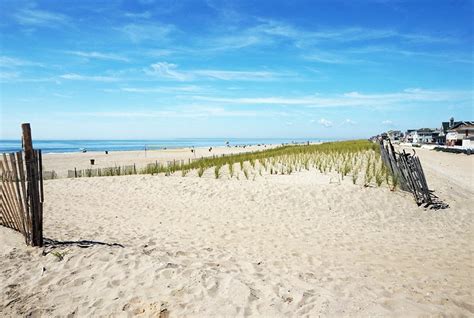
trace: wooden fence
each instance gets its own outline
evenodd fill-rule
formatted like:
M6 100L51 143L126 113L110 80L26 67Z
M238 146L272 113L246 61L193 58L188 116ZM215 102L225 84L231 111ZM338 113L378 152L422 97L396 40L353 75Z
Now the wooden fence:
M26 243L33 246L43 246L43 204L44 198L42 176L42 157L41 150L34 150L32 146L31 133L29 124L23 124L23 151L6 154L2 154L0 161L0 177L1 181L0 196L0 224L18 231L24 235Z
M386 141L380 141L381 156L384 163L390 170L394 178L397 178L401 189L412 193L417 204L434 209L441 209L449 207L446 203L441 202L437 196L429 189L421 163L415 152L413 155L406 153L404 149L402 152L396 152L390 140Z

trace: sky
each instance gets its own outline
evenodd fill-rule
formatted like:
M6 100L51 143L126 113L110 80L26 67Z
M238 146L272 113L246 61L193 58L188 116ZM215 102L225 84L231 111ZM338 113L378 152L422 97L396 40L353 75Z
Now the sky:
M147 139L192 138L364 138L392 129L439 127L452 116L457 120L473 120L473 24L474 2L470 0L430 1L337 0L333 1L185 1L158 0L122 1L43 1L1 0L0 5L1 50L0 55L0 139L19 139L21 122L30 122L35 139Z

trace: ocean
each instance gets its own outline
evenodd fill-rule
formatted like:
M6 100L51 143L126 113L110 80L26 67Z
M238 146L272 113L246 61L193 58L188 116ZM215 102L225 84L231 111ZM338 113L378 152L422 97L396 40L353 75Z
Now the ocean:
M153 149L197 147L225 146L228 141L230 146L243 145L295 143L331 141L327 139L303 138L208 138L204 138L184 139L139 140L34 140L33 145L35 149L41 149L43 153L60 153L81 152L83 148L88 151L129 151L136 150ZM21 150L21 140L0 140L0 153L12 152Z

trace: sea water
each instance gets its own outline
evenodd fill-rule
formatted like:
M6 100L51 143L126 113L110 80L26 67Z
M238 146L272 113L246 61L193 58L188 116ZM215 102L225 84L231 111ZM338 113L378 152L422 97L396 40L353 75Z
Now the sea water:
M33 145L35 149L41 149L43 153L63 153L89 151L120 151L165 149L176 148L198 147L235 146L266 144L284 144L329 141L328 139L302 138L212 138L182 138L178 139L144 140L34 140ZM12 152L21 150L21 140L0 140L0 152Z

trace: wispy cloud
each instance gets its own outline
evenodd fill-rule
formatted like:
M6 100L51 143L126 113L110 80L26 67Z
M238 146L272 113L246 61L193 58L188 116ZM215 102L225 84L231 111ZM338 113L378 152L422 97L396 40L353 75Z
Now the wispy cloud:
M257 34L239 34L235 35L228 35L209 38L205 39L204 44L199 46L204 47L204 51L210 52L232 50L242 49L248 47L269 43L269 39L262 37Z
M91 112L57 113L60 115L69 115L91 117L127 118L188 118L211 117L249 117L270 115L258 111L242 110L230 110L220 107L198 106L178 106L172 109L166 109L154 111L145 110L143 111L117 111Z
M472 64L473 65L474 61L470 55L463 54L458 52L448 52L442 51L438 52L430 51L412 50L398 47L394 45L386 46L377 45L375 46L370 46L351 48L346 49L343 51L347 54L358 55L376 54L385 53L382 57L393 57L394 55L398 56L407 57L422 57L424 61L435 62L463 63Z
M355 125L358 123L350 119L346 119L340 124L345 125Z
M406 33L391 29L382 29L355 27L357 26L336 28L321 28L314 30L305 30L277 20L260 19L260 23L251 29L253 32L277 37L281 37L293 40L299 45L301 45L326 41L331 42L349 42L366 41L388 39L397 39L410 42L439 43L451 43L455 41L454 37L436 35L421 33Z
M145 73L149 75L157 76L170 79L182 81L189 80L192 78L192 74L187 73L183 72L177 71L177 65L175 64L164 62L159 62L151 65L149 69L145 69Z
M136 42L140 42L148 40L166 39L173 31L176 31L176 27L172 25L168 24L149 23L135 24L127 24L123 26L118 28L118 30L127 36L131 41Z
M66 15L54 12L36 9L24 9L19 11L13 15L17 22L23 25L40 26L53 27L59 25L64 25L69 23L70 19Z
M65 94L59 93L53 93L53 96L61 98L65 98L70 99L68 98L73 98L73 96Z
M0 81L1 79L3 83L4 80L8 80L17 79L20 75L20 73L18 72L2 72L4 71L0 72Z
M193 93L200 92L204 89L202 87L193 85L186 85L188 86L158 87L148 87L144 88L132 87L123 87L119 89L124 92L135 93L139 94L142 93L167 93L172 92L189 93Z
M152 15L150 11L145 11L143 12L125 12L124 15L126 17L135 19L147 19L151 18Z
M376 45L381 42L397 43L403 46L430 44L446 44L460 42L457 38L451 35L409 32L404 32L394 29L382 29L353 26L334 28L319 27L315 28L303 28L277 20L254 18L254 24L246 27L232 28L222 28L227 31L212 33L204 36L190 46L182 47L183 52L205 54L217 54L221 51L230 51L268 47L287 47L291 45L294 49L299 50L299 55L305 59L328 64L344 64L365 63L369 62L371 58L362 58L339 48L343 43L346 48L348 43L354 46L372 44Z
M12 68L16 67L25 66L43 66L43 64L27 60L12 57L4 56L0 56L0 67Z
M256 105L260 104L279 105L309 105L313 104L315 100L314 97L289 98L285 97L241 97L237 98L217 97L198 96L194 96L194 99L204 101L220 103L231 104L243 104Z
M406 89L400 92L388 93L366 93L352 92L341 94L329 95L331 94L295 97L240 97L236 98L224 97L198 96L194 96L195 100L224 104L259 105L269 105L317 107L319 108L330 107L380 107L414 105L423 103L438 102L447 102L451 103L466 102L472 101L473 91L449 90L427 90L414 88L416 89Z
M317 52L306 53L303 57L304 59L320 63L331 64L348 64L363 63L367 63L368 61L351 57L344 53L339 53L316 51Z
M277 73L266 71L238 71L222 70L206 69L188 70L178 71L178 65L165 62L153 63L148 69L145 69L145 73L149 75L181 81L186 81L205 78L209 79L226 80L226 81L233 80L268 80L276 77Z
M60 82L57 77L35 77L37 78L29 77L25 77L19 72L0 72L0 82L3 84L7 84L28 83L39 83L54 82L58 83Z
M120 80L119 79L115 77L107 76L95 76L83 75L72 73L67 73L69 74L64 74L59 76L59 78L67 80L86 81L108 82L112 82Z
M127 62L129 59L123 56L112 53L104 53L92 51L93 52L77 51L67 51L67 53L78 56L90 59L110 60Z
M271 72L259 71L235 71L213 70L196 70L191 73L200 76L223 80L248 80L269 79L274 78L275 74Z
M176 52L176 50L172 49L147 49L149 50L145 50L141 53L152 57L161 57L170 55Z
M324 118L322 118L317 122L321 125L327 128L332 127L333 125L332 121L328 120Z

